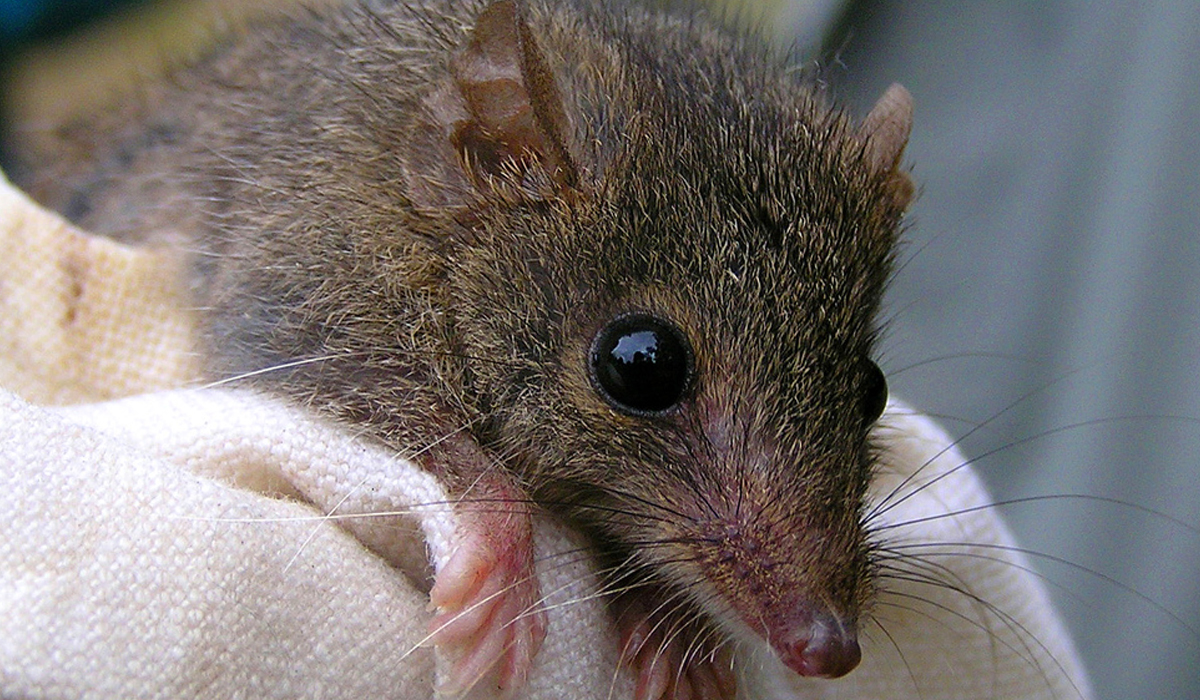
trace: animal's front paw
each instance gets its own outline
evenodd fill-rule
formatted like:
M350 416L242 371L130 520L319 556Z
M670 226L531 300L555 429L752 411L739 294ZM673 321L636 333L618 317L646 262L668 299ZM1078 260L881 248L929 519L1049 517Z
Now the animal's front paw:
M507 696L524 682L545 636L546 615L537 608L541 595L533 567L532 530L529 511L522 506L511 510L506 511L465 509L460 518L461 533L457 549L437 573L429 598L436 612L431 624L430 640L453 660L453 667L438 689L440 694L454 696L462 694L481 682L493 684L499 697Z
M733 700L737 693L737 685L728 654L723 650L714 650L702 639L697 639L696 630L690 626L681 626L650 611L636 612L642 606L633 606L620 616L622 647L621 662L632 670L635 676L635 700Z

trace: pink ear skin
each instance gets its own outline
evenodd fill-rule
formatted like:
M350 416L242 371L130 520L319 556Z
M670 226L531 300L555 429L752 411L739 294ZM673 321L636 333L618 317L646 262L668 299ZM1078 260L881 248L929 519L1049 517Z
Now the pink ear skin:
M877 101L861 125L859 132L866 142L867 156L872 167L878 172L891 174L893 193L897 205L902 209L907 208L916 190L907 173L900 170L901 159L912 129L913 115L913 100L911 95L901 84L893 83Z
M561 94L529 27L516 3L511 0L501 0L488 6L479 17L470 40L450 65L455 85L465 104L467 116L453 125L451 139L463 160L467 171L478 180L487 177L513 178L518 184L531 167L541 167L557 188L575 188L578 182L578 174L564 140L569 123L563 107Z

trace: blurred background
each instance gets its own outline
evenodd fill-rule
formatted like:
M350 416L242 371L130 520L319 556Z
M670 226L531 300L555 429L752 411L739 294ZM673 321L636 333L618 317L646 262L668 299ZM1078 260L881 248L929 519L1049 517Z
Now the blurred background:
M1200 393L1200 2L1174 1L953 3L932 1L742 0L737 11L766 27L801 57L821 66L824 81L860 115L892 81L902 82L914 95L918 114L907 158L921 187L887 309L888 330L881 360L894 393L941 420L972 457L1020 539L1031 551L1072 631L1101 699L1200 698ZM0 0L0 106L8 124L45 124L106 99L132 74L153 72L244 13L246 0L128 0L114 11L109 0Z
M826 49L838 49L829 71L837 92L862 111L894 80L905 84L916 98L916 124L907 155L923 191L911 213L912 229L889 300L890 327L882 362L895 393L940 419L962 442L1000 502L1042 495L1085 495L1125 502L1064 498L1014 504L1002 510L1046 575L1092 676L1099 699L1200 698L1200 444L1200 40L1200 2L1180 1L951 3L912 1L855 2L831 31ZM1130 506L1157 510L1191 524L1192 530Z

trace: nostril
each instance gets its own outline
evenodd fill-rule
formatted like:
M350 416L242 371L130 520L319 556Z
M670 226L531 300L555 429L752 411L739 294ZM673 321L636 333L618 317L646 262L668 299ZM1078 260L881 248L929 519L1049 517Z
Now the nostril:
M801 676L808 677L837 678L845 675L855 668L861 660L861 652L854 627L850 625L841 625L831 618L814 620L799 638L777 649L786 665Z

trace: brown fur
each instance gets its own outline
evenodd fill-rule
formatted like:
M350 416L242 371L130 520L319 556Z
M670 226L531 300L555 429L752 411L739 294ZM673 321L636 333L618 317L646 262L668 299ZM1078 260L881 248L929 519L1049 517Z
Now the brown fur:
M770 635L795 605L817 605L851 628L874 593L869 545L860 521L873 461L863 403L879 305L911 185L898 168L909 116L883 104L860 129L753 39L721 33L702 21L588 3L530 3L517 9L525 34L509 36L498 59L473 27L481 9L413 8L388 3L262 25L150 91L143 108L110 119L121 128L75 127L73 174L40 180L34 192L95 230L140 241L173 229L195 250L198 303L205 308L210 372L218 378L315 359L248 379L352 423L400 451L414 450L466 425L470 440L506 466L531 496L590 533L607 562L633 562L633 570L670 590L683 589L730 628ZM627 311L649 311L674 321L689 337L695 353L695 382L683 405L658 417L625 416L596 395L588 375L589 343L607 320ZM516 76L499 98L479 87L497 64ZM434 466L461 489L479 474L441 461ZM505 109L532 106L514 118Z

